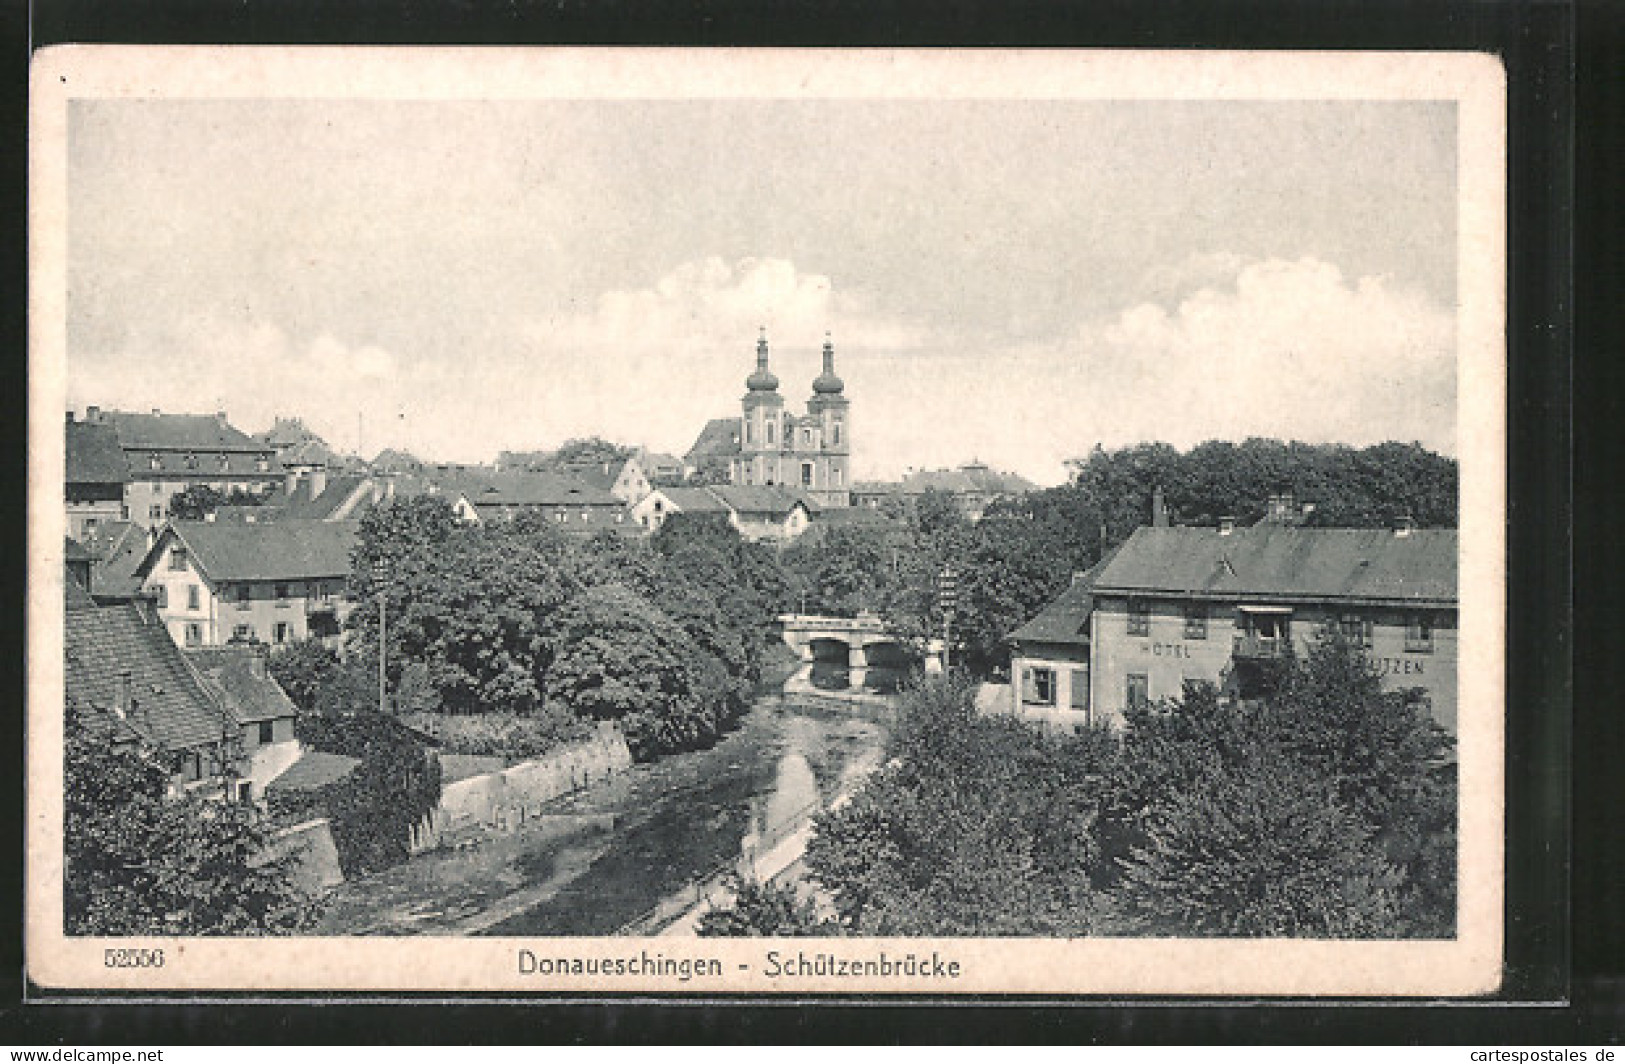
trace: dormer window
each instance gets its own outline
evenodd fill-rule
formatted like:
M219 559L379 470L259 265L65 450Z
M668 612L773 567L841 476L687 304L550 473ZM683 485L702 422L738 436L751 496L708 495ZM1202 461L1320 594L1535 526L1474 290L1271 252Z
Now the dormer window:
M196 470L198 467L198 459L196 455L190 453L185 456L185 465L188 470Z
M256 459L256 469L260 472L269 472L270 460L269 455L260 454Z
M160 470L161 466L160 456L155 453L148 455L149 469L155 471Z
M220 472L224 473L229 471L229 459L227 455L223 454L219 456L218 468Z

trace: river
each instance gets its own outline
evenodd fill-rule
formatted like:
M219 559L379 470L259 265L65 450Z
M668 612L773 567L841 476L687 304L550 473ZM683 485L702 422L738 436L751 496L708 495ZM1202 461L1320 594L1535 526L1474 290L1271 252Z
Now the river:
M353 935L612 935L654 912L675 906L690 883L736 864L747 841L792 827L878 762L888 733L889 710L861 707L827 707L773 693L758 700L736 729L709 749L667 756L552 804L545 815L508 834L490 836L466 847L426 852L398 867L336 887L318 933Z

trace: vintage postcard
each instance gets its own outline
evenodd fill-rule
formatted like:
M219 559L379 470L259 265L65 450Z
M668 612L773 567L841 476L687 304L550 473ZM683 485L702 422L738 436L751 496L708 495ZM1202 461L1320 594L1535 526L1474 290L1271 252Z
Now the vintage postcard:
M29 979L50 990L737 994L1467 996L1500 986L1503 926L1505 81L1493 57L1443 53L55 47L32 67L26 960Z

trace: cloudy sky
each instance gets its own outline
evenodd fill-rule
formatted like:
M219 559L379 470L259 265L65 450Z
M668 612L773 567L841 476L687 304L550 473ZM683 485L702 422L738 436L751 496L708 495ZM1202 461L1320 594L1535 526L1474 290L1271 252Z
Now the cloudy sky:
M767 326L783 394L796 407L806 399L828 329L852 405L855 474L866 478L981 459L1047 483L1063 478L1062 460L1100 445L1271 436L1358 444L1397 438L1455 452L1456 114L1451 103L752 101L397 102L109 100L73 102L69 128L69 405L227 413L246 431L297 413L339 449L403 446L431 459L477 461L590 433L682 454L707 418L736 414L759 326Z

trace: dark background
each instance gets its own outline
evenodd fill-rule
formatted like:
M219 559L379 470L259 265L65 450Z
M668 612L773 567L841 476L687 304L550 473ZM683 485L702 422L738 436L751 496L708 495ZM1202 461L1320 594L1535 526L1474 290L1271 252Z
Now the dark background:
M813 1008L763 1002L638 1004L536 1000L528 1009L475 1001L452 1005L274 1003L69 1004L23 987L19 935L0 935L0 1043L322 1042L1242 1042L1617 1043L1625 1029L1620 835L1625 834L1619 616L1625 592L1614 557L1625 526L1617 466L1625 268L1619 222L1625 159L1625 4L1318 0L1127 0L997 3L992 0L809 0L620 0L474 3L464 0L61 0L0 0L9 91L0 100L11 131L0 151L0 186L13 210L0 277L10 416L2 419L14 500L24 497L26 58L31 49L57 43L782 45L1305 48L1483 50L1501 55L1509 71L1510 473L1507 984L1498 1001L1466 1003L1234 1003L1222 1008L1163 1002L824 1003ZM13 612L0 629L14 642L0 662L0 704L11 739L3 777L12 815L0 817L14 865L4 901L21 925L23 534L21 506L6 529Z

